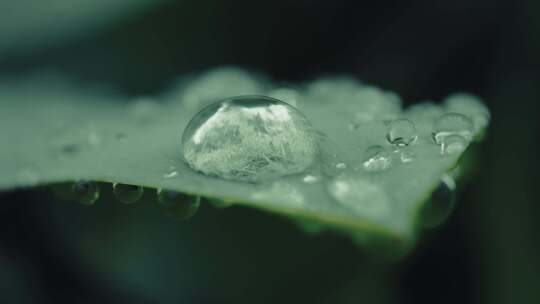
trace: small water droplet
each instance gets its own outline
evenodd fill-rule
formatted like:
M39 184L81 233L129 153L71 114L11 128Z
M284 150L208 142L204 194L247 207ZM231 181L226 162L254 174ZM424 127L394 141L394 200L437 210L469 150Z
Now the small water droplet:
M472 121L466 116L458 113L446 113L437 118L433 126L433 130L432 134L434 139L436 143L441 144L445 137L452 135L458 135L467 141L471 140L473 135L474 129Z
M179 192L167 190L159 188L157 191L157 200L158 204L167 215L175 219L180 220L186 220L190 218L196 214L200 206L200 197Z
M348 209L350 209L360 214L373 217L384 217L389 211L389 199L381 188L374 184L366 180L357 177L339 176L330 182L327 187L329 194L338 202Z
M303 176L303 182L309 184L317 183L320 179L319 177L312 175L308 175L310 174Z
M441 148L441 154L444 155L448 155L455 154L463 152L466 148L468 144L468 141L466 140L461 136L456 134L452 134L443 138L441 144L440 142Z
M127 204L131 204L137 202L142 196L144 191L142 186L138 185L134 185L117 183L113 183L113 192L117 199L122 202Z
M455 204L455 200L456 184L453 178L449 175L445 175L441 178L441 182L435 191L431 194L431 199L427 202L422 211L423 216L423 226L426 228L433 228L439 226L448 219Z
M392 160L391 155L385 148L379 145L375 145L370 147L365 151L364 156L363 168L367 171L372 172L377 172L386 170L391 167Z
M345 163L341 162L336 164L336 168L342 170L342 169L346 169L346 167L347 167Z
M414 123L407 119L397 119L389 122L388 125L387 135L386 136L388 141L392 144L399 146L406 146L414 142L417 138L417 131Z
M95 203L98 199L100 195L99 187L98 187L97 183L90 181L83 180L79 180L72 184L72 190L75 200L84 205L91 205Z
M182 142L184 158L191 168L202 173L227 179L251 182L257 182L281 176L302 172L312 164L318 154L317 135L307 118L295 108L283 102L272 98L261 96L242 96L224 100L213 104L205 108L193 117L184 131Z
M172 178L177 177L179 173L176 168L175 166L170 166L165 174L163 174L163 178L168 179Z

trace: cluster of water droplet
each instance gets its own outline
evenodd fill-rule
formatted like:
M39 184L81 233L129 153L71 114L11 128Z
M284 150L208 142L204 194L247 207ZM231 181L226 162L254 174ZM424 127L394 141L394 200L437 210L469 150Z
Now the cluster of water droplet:
M349 175L356 167L349 169L346 163L340 160L331 163L335 173L326 185L326 190L342 207L374 217L381 217L389 212L389 199L381 187L364 176L381 176L373 173L387 171L397 162L404 164L413 162L416 157L414 145L427 139L419 130L426 130L428 120L432 142L440 146L441 154L446 155L461 153L477 133L485 129L490 119L489 112L475 97L465 94L453 95L444 100L444 107L426 103L413 106L401 116L401 101L396 94L365 86L350 79L342 78L322 78L301 89L292 87L264 88L258 80L239 70L224 68L192 80L179 94L184 105L190 109L202 109L190 120L182 136L182 157L190 168L204 174L230 180L249 182L273 181L272 186L253 195L253 199L259 200L274 199L279 196L300 206L306 203L303 194L289 184L274 180L279 177L301 173L299 180L305 184L317 184L328 177L316 170L309 170L321 154L319 137L308 119L297 108L304 102L334 102L348 117L345 122L351 130L359 134L362 127L380 121L386 124L385 139L381 133L380 141L363 151L360 168L368 173ZM186 219L194 215L200 207L200 197L162 189L157 189L157 201L167 214L179 219ZM85 205L95 204L100 195L99 185L94 182L81 180L74 183L71 189L76 200ZM144 191L142 186L114 183L112 188L115 196L123 203L130 204L140 201ZM147 123L147 113L156 113L160 111L153 100L142 99L134 103L132 114L139 123ZM170 166L163 176L166 180L179 176L178 166ZM89 145L100 145L102 140L99 134L90 132L88 138ZM443 179L442 188L447 189L452 185ZM269 96L254 95L236 96L263 92Z
M195 195L191 195L179 192L162 189L161 188L156 190L156 200L159 207L163 210L166 215L178 220L185 220L192 217L199 209L201 198ZM78 202L82 205L93 205L100 197L101 190L98 182L83 180L78 180L67 186L64 184L60 184L53 187L53 191L59 199ZM144 188L139 185L135 185L116 183L112 183L112 191L115 197L121 202L127 204L132 204L138 202L142 197L144 193ZM225 207L225 202L220 204Z

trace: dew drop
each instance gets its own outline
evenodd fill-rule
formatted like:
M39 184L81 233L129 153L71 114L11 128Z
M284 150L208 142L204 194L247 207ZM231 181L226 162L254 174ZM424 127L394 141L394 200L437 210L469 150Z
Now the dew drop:
M142 196L144 191L142 186L138 185L134 185L117 183L113 183L113 192L117 199L122 202L126 204L131 204L137 202Z
M389 122L388 127L387 134L386 136L388 141L392 144L399 146L406 146L414 142L417 138L417 131L414 123L407 119L397 119Z
M440 142L441 148L441 154L444 155L448 155L455 154L463 152L466 148L468 143L467 139L466 141L462 136L456 134L452 134L443 138L441 144Z
M474 128L472 121L466 116L458 113L446 113L437 118L433 126L433 130L432 135L436 143L441 144L445 137L452 135L457 135L461 136L464 140L469 141L472 139Z
M377 172L386 170L391 167L392 160L391 155L384 147L377 145L369 147L365 152L364 157L363 167L366 171L373 172Z
M376 185L366 180L357 177L339 176L331 181L327 186L327 190L332 197L343 206L360 214L375 217L384 217L389 211L389 199L382 189Z
M193 117L184 131L182 142L184 159L191 168L205 174L238 181L257 182L281 176L302 172L312 164L318 154L317 135L307 118L299 111L293 107L276 99L262 96L241 96L217 102L205 108Z
M431 194L431 199L427 202L422 211L423 225L426 228L433 228L440 225L448 219L455 204L455 194L456 184L453 178L449 175L445 175L441 178L441 182L435 191Z
M83 180L78 180L73 184L71 188L73 193L74 199L83 205L92 205L96 202L100 195L100 191L98 186L96 182Z
M172 191L159 188L157 191L157 200L158 204L164 212L164 213L173 218L179 220L186 220L194 216L198 210L200 206L200 197L198 196L190 195L175 191Z

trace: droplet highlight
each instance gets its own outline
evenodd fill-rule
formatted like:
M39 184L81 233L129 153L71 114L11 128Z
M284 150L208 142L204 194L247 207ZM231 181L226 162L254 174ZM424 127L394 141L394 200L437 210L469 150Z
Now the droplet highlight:
M416 140L418 136L416 128L413 122L407 119L396 119L389 122L388 124L386 137L389 142L390 143L397 146L406 146L412 143Z
M384 147L377 145L367 148L364 154L363 168L369 172L378 172L386 170L390 168L392 164L392 159L391 155Z
M78 202L83 205L92 205L99 199L100 193L99 187L96 182L83 180L79 180L72 184L71 188L73 195L74 199Z
M113 192L117 199L123 203L127 204L131 204L137 202L142 196L144 191L142 186L138 185L134 185L117 183L113 183Z
M434 123L432 132L433 138L437 144L441 144L445 138L451 135L458 135L467 141L471 140L474 133L474 127L472 122L467 116L457 113L446 113L437 118Z
M466 148L468 144L468 141L466 140L461 136L456 134L452 134L443 138L440 144L441 149L440 151L442 155L448 155L457 154L463 152Z
M200 205L200 197L179 192L162 189L157 189L157 200L158 204L165 214L175 219L180 220L186 220L192 217L196 214L199 209Z
M258 182L281 176L302 172L312 164L318 154L317 135L307 118L299 111L293 107L276 99L263 96L241 96L217 102L205 108L193 117L184 131L182 142L184 159L191 168L205 174L232 180L251 182Z

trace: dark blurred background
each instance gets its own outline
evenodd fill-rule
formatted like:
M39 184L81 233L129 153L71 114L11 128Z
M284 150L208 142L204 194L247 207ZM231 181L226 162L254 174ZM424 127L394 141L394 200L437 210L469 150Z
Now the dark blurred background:
M141 204L126 206L115 203L107 191L94 208L57 202L46 188L0 194L0 303L410 303L540 303L540 205L534 195L538 183L540 72L540 2L533 0L319 1L246 1L150 1L34 0L14 1L0 0L0 77L22 76L41 68L62 72L84 83L104 83L129 96L154 95L168 87L179 76L229 64L265 73L279 81L303 81L328 73L343 73L400 94L406 105L425 99L439 100L454 91L469 91L481 97L492 111L492 123L486 140L478 147L477 170L459 190L457 207L448 222L438 229L425 232L415 251L400 261L389 263L375 259L345 239L331 234L310 236L285 219L241 208L221 210L205 205L191 221L177 223L162 216L152 205L149 192Z

